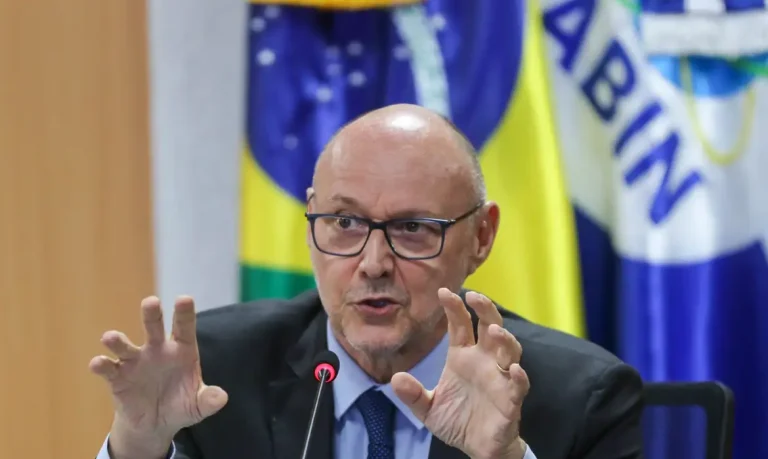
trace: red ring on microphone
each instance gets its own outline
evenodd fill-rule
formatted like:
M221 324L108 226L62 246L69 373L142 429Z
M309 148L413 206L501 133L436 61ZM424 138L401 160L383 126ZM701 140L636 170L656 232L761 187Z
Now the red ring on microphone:
M333 366L327 363L321 363L316 366L314 373L315 378L319 381L322 381L322 371L324 370L328 372L327 380L324 382L328 383L332 382L336 376L336 372Z

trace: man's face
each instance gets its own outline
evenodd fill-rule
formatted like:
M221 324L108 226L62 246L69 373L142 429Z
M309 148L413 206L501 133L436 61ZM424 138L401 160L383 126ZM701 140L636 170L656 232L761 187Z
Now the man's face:
M436 293L441 286L457 291L475 266L478 244L475 219L469 217L446 230L443 250L437 258L416 261L399 258L391 249L382 231L373 230L361 254L349 258L329 255L317 250L308 227L307 237L319 292L335 334L356 350L370 356L387 357L436 340L445 332L444 314ZM472 190L471 167L464 151L459 150L451 136L431 131L424 126L418 130L418 119L407 119L342 133L318 166L314 189L310 189L309 212L339 214L378 221L404 217L409 218L429 217L451 219L460 216L475 206ZM348 228L350 222L342 218L336 223Z

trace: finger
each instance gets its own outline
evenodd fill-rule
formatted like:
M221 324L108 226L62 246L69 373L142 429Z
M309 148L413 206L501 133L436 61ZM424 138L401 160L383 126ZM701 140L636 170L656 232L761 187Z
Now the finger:
M404 372L400 372L393 375L390 383L395 393L402 402L406 404L420 421L424 422L431 407L432 403L433 391L426 390L423 385L410 374Z
M511 364L519 363L522 355L522 347L519 342L512 333L498 325L492 324L488 329L489 338L492 343L491 345L494 349L495 359L496 363L502 368L509 368Z
M508 367L509 372L504 385L499 387L499 390L504 391L498 397L494 397L494 403L501 412L505 418L511 421L519 421L524 400L528 393L530 388L530 383L526 373L516 362Z
M475 344L473 327L471 317L464 304L461 298L446 288L440 288L438 291L438 296L447 316L448 324L449 342L451 346L470 346Z
M217 386L212 386L202 385L197 395L200 420L204 419L214 414L223 408L226 404L228 400L228 394L221 388Z
M510 400L519 407L521 406L530 389L530 382L526 373L518 363L515 363L509 366L511 391L510 392Z
M502 319L501 315L491 300L483 295L475 292L468 292L466 295L467 304L475 311L479 319L478 328L478 343L482 349L489 351L493 351L494 347L494 340L488 336L488 327L493 324L502 325Z
M116 360L102 355L93 358L89 363L89 368L91 372L109 381L113 380L118 374L118 370L119 366Z
M145 332L145 338L147 343L151 345L157 345L162 344L165 340L165 332L162 309L159 299L153 295L144 299L141 304L142 316Z
M107 331L102 337L101 342L117 357L122 360L132 360L138 357L140 353L140 349L132 343L128 337L124 333L117 331Z
M189 296L181 296L177 298L174 308L173 325L172 333L174 340L183 344L196 345L196 320L194 304L194 300Z

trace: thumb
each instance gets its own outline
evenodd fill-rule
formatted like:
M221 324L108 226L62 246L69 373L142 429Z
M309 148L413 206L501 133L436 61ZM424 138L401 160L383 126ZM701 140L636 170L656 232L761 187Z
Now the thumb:
M396 394L402 402L406 404L420 421L424 422L431 407L432 403L433 391L426 390L422 384L414 377L410 373L400 372L392 376L390 384Z
M224 390L217 386L209 386L203 385L198 392L197 397L198 406L200 414L204 419L214 414L226 405L228 399L228 395Z

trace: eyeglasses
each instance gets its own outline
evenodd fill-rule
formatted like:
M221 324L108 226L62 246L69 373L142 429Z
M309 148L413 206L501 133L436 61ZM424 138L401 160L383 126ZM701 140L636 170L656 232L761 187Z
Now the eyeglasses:
M341 214L315 213L304 213L310 224L314 243L318 250L326 254L343 257L351 257L359 255L363 250L373 230L381 229L384 233L387 243L396 255L407 260L422 260L434 258L440 255L443 249L447 229L470 216L484 204L480 202L469 211L454 219L424 218L402 218L376 222L370 219Z

